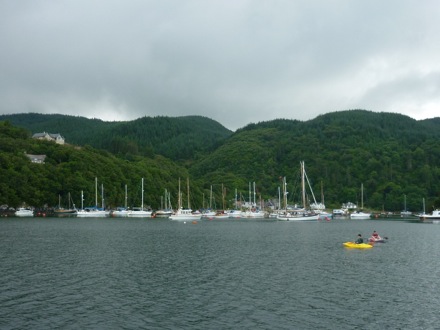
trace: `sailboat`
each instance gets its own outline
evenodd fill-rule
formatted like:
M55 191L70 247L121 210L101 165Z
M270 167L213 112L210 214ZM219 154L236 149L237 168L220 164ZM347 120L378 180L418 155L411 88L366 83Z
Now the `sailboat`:
M361 184L361 210L359 211L354 212L350 214L350 218L353 219L368 219L371 217L371 213L369 213L363 212L363 184Z
M200 220L202 216L202 213L198 212L199 213L193 213L190 206L189 189L189 177L187 180L187 191L188 205L186 209L183 208L182 203L182 197L180 189L181 184L180 183L180 179L179 177L178 199L178 207L176 211L168 218L171 220L184 220L182 221L191 220Z
M278 220L287 221L314 221L319 219L319 215L314 212L307 211L306 198L306 187L305 183L307 177L305 171L305 166L303 160L300 164L301 176L302 198L303 208L295 210L287 210L287 194L286 187L287 185L284 180L283 188L285 209L284 214L279 214L277 217ZM310 190L312 191L312 196L316 204L316 201L313 192L311 189L310 182L308 182Z
M145 210L144 207L144 178L142 178L141 183L141 207L135 207L131 210L128 213L128 217L151 217L152 213L152 211L150 210Z
M163 208L162 201L163 200L161 197L161 209L157 210L154 215L155 217L164 218L169 218L167 217L171 216L172 212L170 200L170 193L165 188L164 199L164 206Z
M202 216L203 218L207 218L212 219L216 214L216 210L215 212L212 208L213 192L213 188L211 184L210 188L210 192L209 207L207 210L203 211Z
M234 209L229 211L228 213L228 217L231 218L240 218L241 216L241 212L238 208L237 191L237 189L235 189L235 196Z
M406 195L404 195L404 209L401 213L401 217L407 217L412 216L412 212L407 210L406 201Z
M109 211L105 211L104 200L104 190L103 185L101 186L102 190L102 208L98 208L98 188L97 179L95 176L95 206L91 207L88 207L84 208L83 204L84 198L83 191L81 191L81 209L77 211L77 217L104 217L108 216L110 212Z
M117 209L112 211L111 214L114 217L127 217L129 212L129 211L127 208L127 199L128 201L127 192L127 185L125 185L125 200L124 207L117 207Z
M71 216L75 216L77 215L77 211L74 204L72 209L70 205L71 198L70 193L68 193L69 207L66 209L62 207L61 206L61 197L59 194L59 203L58 208L55 209L54 212L55 215L61 217Z
M241 212L241 217L244 218L260 218L260 219L265 217L265 213L261 208L257 208L256 199L256 185L254 181L253 184L253 195L254 197L252 202L251 191L251 184L249 181L249 208L245 211Z

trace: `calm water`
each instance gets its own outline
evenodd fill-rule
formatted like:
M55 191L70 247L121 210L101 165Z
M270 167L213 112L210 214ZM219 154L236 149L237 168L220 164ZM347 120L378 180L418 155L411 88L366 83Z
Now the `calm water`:
M55 219L51 218L19 219L0 219L0 329L7 329L307 329L438 329L438 311L440 304L440 241L440 225L387 220L338 220L320 223L299 223L258 220L206 221L194 224L166 220L116 219ZM367 250L350 250L342 247L342 242L354 239L359 232L367 236L374 230L389 238L388 242Z

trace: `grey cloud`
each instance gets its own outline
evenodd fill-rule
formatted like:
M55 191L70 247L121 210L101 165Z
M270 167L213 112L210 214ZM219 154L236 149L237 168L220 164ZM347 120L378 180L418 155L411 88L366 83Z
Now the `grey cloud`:
M440 19L439 7L435 1L414 2L410 1L274 1L139 1L5 1L0 3L0 43L3 50L0 54L0 113L37 111L74 114L111 120L129 120L144 116L168 115L173 116L196 114L213 118L229 128L236 129L252 122L281 118L306 120L326 112L356 107L377 111L393 111L397 108L413 117L420 114L416 107L424 109L424 115L434 117L437 113L428 111L440 102L436 94L428 92L437 87L439 49L436 42ZM402 107L402 99L411 107Z

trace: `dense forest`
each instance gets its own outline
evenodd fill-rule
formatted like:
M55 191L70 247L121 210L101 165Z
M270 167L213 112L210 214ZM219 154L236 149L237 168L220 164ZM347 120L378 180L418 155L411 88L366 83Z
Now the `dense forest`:
M95 176L104 190L105 204L111 208L124 203L124 185L128 185L130 206L140 205L140 178L145 177L145 202L153 208L159 208L165 188L171 192L172 204L176 204L179 177L184 182L190 177L191 205L195 209L205 206L212 186L216 208L222 207L223 192L228 207L232 207L237 188L239 199L249 199L249 183L255 181L258 199L277 200L282 177L286 177L290 204L300 203L299 161L305 161L306 171L317 200L323 200L328 208L339 208L342 203L350 201L360 205L362 184L364 208L374 210L398 211L402 209L405 195L408 209L419 212L422 208L422 200L426 199L426 211L440 207L440 118L418 121L403 115L390 113L378 113L362 110L349 110L324 114L310 121L276 120L251 124L235 132L231 132L210 118L194 116L172 118L168 117L144 118L128 122L105 122L95 119L58 115L25 114L0 116L0 204L7 204L15 207L25 203L36 206L57 205L59 196L66 205L69 192L78 207L81 194L84 190L85 203L94 204L95 192ZM66 138L66 145L32 139L32 134L43 131L60 134ZM45 164L32 164L24 153L46 155Z
M116 155L128 158L135 156L143 156L150 157L155 154L159 154L176 161L191 161L200 154L214 149L233 133L215 121L205 117L197 116L187 116L174 118L166 117L144 117L130 122L106 122L96 119L55 114L46 115L34 113L28 114L17 114L0 116L0 120L7 120L14 125L25 128L33 133L39 132L60 133L69 143L77 145L89 145L95 148L106 150Z

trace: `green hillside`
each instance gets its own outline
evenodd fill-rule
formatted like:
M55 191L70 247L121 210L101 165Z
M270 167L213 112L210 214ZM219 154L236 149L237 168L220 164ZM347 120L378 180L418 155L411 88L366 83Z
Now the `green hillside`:
M191 177L191 203L196 209L205 205L212 185L217 205L220 205L221 187L225 188L229 207L233 201L236 189L242 198L249 199L249 182L255 182L258 196L265 200L277 198L282 176L287 178L290 203L300 203L299 180L300 161L305 161L306 171L318 201L324 197L327 208L339 208L342 203L349 201L360 204L361 183L364 187L364 206L369 209L395 211L403 210L403 201L406 194L408 210L421 211L422 199L426 199L426 212L440 206L440 118L418 121L403 115L390 113L378 113L362 110L349 110L325 114L304 122L293 120L275 120L249 125L232 134L216 122L203 117L159 118L143 118L131 122L109 123L67 116L67 122L71 119L83 121L82 126L83 137L90 136L90 140L72 145L59 146L54 143L38 141L30 138L31 133L5 122L0 125L0 181L0 203L16 206L24 202L36 206L58 204L58 195L65 196L70 192L78 200L82 189L89 203L94 201L94 178L98 176L99 184L104 186L106 205L116 206L124 202L124 185L128 184L131 206L140 203L140 180L145 177L145 201L154 208L159 208L164 189L172 191L172 203L176 203L178 178ZM48 155L44 165L30 163L23 152ZM65 131L53 129L69 139L76 135L71 125ZM22 125L41 125L45 121L26 124L26 116L22 115ZM64 116L54 115L59 123L65 125ZM50 131L41 127L35 131Z
M299 163L304 160L307 173L317 197L321 200L321 186L327 207L340 207L341 203L350 201L361 204L361 184L364 184L364 206L378 210L399 210L403 208L403 196L407 194L407 206L413 210L421 210L423 197L430 199L427 205L440 205L440 167L440 133L438 120L417 121L403 115L387 113L377 113L361 110L353 110L326 114L306 122L286 120L277 120L250 125L238 131L213 153L197 163L190 170L194 177L200 177L209 182L217 181L226 178L228 185L246 187L245 181L255 181L261 192L274 195L280 185L279 178L285 176L291 184L289 198L299 202Z
M103 149L119 156L129 158L133 156L150 156L158 154L177 161L185 161L192 160L201 153L213 150L233 133L214 120L199 116L169 117L144 117L136 120L124 122L105 122L101 120L55 114L41 114L31 113L27 114L1 115L0 121L7 120L16 126L24 128L33 133L47 132L52 133L60 133L68 143L79 145L89 145L99 149Z

